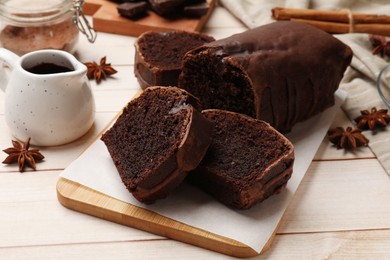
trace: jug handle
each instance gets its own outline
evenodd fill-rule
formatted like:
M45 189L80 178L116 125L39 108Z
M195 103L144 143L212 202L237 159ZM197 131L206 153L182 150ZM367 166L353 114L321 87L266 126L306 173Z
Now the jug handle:
M11 71L12 70L13 70L15 65L16 65L20 58L19 56L12 52L4 48L0 48L0 61L4 63L0 66L0 89L1 89L5 92L8 81L9 76L5 68L5 67L9 67Z

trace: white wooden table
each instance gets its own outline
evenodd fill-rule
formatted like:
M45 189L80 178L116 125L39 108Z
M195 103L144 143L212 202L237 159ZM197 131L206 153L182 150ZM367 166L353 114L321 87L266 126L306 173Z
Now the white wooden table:
M84 137L68 145L40 149L46 158L44 162L37 164L37 171L19 173L16 166L0 165L0 259L212 259L227 259L224 255L82 214L63 207L58 201L56 195L56 182L61 171L80 155L98 134L139 89L133 73L134 42L135 38L109 34L99 33L97 41L92 46L82 36L78 48L78 59L83 62L94 60L98 61L102 56L107 56L107 61L112 63L119 72L114 77L97 85L92 81L92 86L96 103L96 120L92 130ZM390 257L390 179L368 147L353 153L335 149L325 138L283 219L271 248L258 259L382 259ZM203 31L219 39L246 30L244 26L221 7L217 7ZM4 94L0 91L0 146L1 150L11 146L11 137L4 119ZM332 126L346 125L350 124L344 113L340 110ZM4 160L6 154L1 152L0 159Z

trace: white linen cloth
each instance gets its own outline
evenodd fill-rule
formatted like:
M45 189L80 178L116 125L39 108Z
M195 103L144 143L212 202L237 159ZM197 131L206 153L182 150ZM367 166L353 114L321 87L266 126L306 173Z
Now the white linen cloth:
M351 120L351 127L354 124L353 119L360 115L360 110L371 110L372 107L381 108L387 108L378 93L376 86L376 81L379 73L388 63L387 59L371 53L372 48L368 38L368 34L357 34L355 33L334 35L339 39L352 48L354 55L351 65L347 70L339 87L348 93L348 97L342 108ZM248 28L252 28L269 23L274 22L271 16L271 9L275 7L297 8L331 10L342 10L348 9L355 13L379 14L390 15L390 0L375 1L365 0L260 0L220 0L220 4L222 5L245 24ZM382 131L375 134L370 131L362 132L370 139L369 146L389 175L390 173L390 133L389 126ZM384 73L381 82L386 95L390 100L390 69Z

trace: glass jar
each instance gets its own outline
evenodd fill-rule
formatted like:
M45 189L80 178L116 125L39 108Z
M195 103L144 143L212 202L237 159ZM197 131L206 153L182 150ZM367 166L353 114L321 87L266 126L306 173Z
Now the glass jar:
M381 70L377 77L376 82L376 86L379 93L379 95L388 108L390 109L390 63L383 68Z
M0 0L0 17L1 21L0 32L0 46L20 55L36 50L43 49L53 49L64 50L74 54L79 35L79 28L78 19L80 19L81 7L83 1L59 0Z

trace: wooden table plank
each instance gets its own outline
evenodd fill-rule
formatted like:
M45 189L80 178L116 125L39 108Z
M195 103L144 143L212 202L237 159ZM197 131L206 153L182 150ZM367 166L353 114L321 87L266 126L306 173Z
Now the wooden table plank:
M237 259L172 240L148 240L130 241L126 240L107 242L63 244L51 245L38 245L26 247L12 247L0 248L0 255L6 259L25 259L26 255L30 260L53 259L63 260L74 259L82 259L86 260L107 259L123 260L132 259L192 259L196 260L201 259ZM263 255L251 259L283 260L287 259L291 260L314 259L349 259L353 260L382 259L388 259L390 248L390 230L379 230L377 231L363 231L331 232L311 234L301 234L277 235L272 247Z
M2 248L15 247L26 247L47 245L85 243L96 243L118 241L131 241L160 239L160 237L152 234L135 229L125 228L120 225L66 209L57 200L55 187L60 171L41 171L21 174L17 172L5 173L0 173L0 228L1 232L0 237L0 255L3 260Z
M139 90L135 89L131 89L129 90L123 90L101 91L95 91L94 94L96 105L101 112L117 112L121 111L124 106L134 97ZM111 100L108 103L107 100Z
M390 227L390 187L390 181L389 177L376 159L357 159L352 162L348 160L334 161L318 161L311 164L296 193L293 200L285 212L284 221L279 228L278 233L315 232L348 230L379 229Z
M361 231L332 232L309 234L301 234L297 235L293 234L276 236L273 247L263 255L264 259L352 259L356 260L363 259L388 259L390 250L390 230Z
M211 259L219 260L232 259L238 259L221 254L172 240L149 240L131 241L125 240L106 243L86 243L49 245L51 246L42 245L19 248L19 247L0 248L0 255L6 259L25 259L27 254L30 260L55 259L58 260L81 259L85 260L108 259L122 260L168 259L184 259L188 260Z

